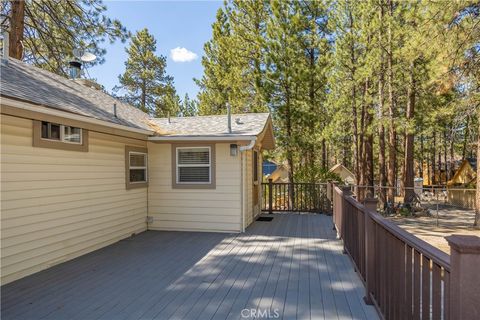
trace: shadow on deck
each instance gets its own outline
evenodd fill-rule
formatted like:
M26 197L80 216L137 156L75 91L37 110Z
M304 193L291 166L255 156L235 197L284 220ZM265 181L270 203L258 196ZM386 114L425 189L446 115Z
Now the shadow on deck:
M363 301L364 286L354 271L348 256L342 254L342 243L335 239L330 216L310 214L275 214L272 222L255 222L243 234L149 231L86 255L9 284L2 287L1 307L2 319L250 319L255 315L259 318L282 319L377 319L377 314L373 307L365 305Z

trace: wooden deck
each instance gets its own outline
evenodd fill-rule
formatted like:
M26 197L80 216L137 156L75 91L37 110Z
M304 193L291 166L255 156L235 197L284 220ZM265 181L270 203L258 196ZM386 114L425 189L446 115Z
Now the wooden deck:
M271 222L256 222L243 234L232 234L149 231L73 260L56 266L2 287L1 304L2 319L195 319L252 319L251 308L263 319L377 319L378 315L373 307L365 305L363 301L364 289L347 255L342 254L341 242L335 239L330 216L307 214L277 214Z

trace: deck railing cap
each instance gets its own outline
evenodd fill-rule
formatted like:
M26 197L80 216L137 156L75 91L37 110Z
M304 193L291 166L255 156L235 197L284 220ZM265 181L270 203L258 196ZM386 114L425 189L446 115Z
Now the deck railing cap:
M450 236L444 237L447 241L451 248L461 253L480 253L480 237L472 235L459 235L455 234Z

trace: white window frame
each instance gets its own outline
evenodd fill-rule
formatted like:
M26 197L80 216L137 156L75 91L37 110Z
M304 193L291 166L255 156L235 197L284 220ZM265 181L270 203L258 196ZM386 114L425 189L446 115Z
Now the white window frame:
M183 185L208 185L212 184L212 150L210 146L197 146L193 147L176 147L176 184ZM208 167L209 169L209 181L207 182L180 182L179 179L179 168L181 167ZM183 149L204 149L207 148L209 153L209 163L207 164L179 164L179 151Z
M135 151L130 151L128 152L129 170L129 175L128 180L130 184L144 184L148 182L148 165L147 167L148 161L148 153ZM141 181L130 181L130 170L138 170L140 169L145 170L145 180ZM144 155L145 157L145 166L132 166L130 160L130 156L133 154Z
M51 131L51 125L58 125L60 128L60 140L45 138L42 137L42 132L43 134L42 127L40 130L40 138L43 140L52 141L70 144L81 145L82 145L83 141L83 129L78 127L68 126L56 123L46 121L42 121L41 127L42 126L43 126L43 122L46 122L49 126L49 131ZM76 142L65 140L65 127L69 127L76 128L80 129L80 141Z

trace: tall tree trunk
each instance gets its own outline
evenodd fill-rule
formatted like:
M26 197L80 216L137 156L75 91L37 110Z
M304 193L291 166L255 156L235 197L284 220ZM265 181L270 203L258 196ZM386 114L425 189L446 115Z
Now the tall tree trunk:
M431 185L435 185L437 183L436 178L436 167L435 163L436 163L435 159L436 141L436 133L437 132L433 131L432 138L431 155L431 159L430 163L431 167L431 176L430 183Z
M384 187L386 186L386 168L385 145L385 128L383 123L384 113L384 104L385 100L384 91L384 76L385 68L384 63L383 38L384 26L383 28L384 5L383 0L381 0L379 8L379 18L380 22L379 33L379 41L381 49L380 56L380 65L378 87L378 113L379 125L378 129L379 141L379 163L378 167L379 171L379 199L383 208L386 200L385 197L386 195Z
M455 154L454 153L455 137L453 129L453 123L451 124L450 133L450 158L449 175L450 180L453 177L454 173Z
M475 227L478 227L480 222L480 110L478 113L478 120L479 124L478 125L477 146L477 171L476 176L477 174L476 181L476 206L474 224Z
M351 97L351 104L353 127L354 161L354 170L356 182L357 185L360 184L361 177L360 174L360 151L359 147L358 124L358 118L356 102L356 90L355 75L356 69L355 67L356 63L355 50L353 40L350 46L350 60L352 67L350 76L352 80ZM353 17L350 11L349 16L350 27L352 30L354 26ZM356 194L358 197L358 192L359 188L356 188Z
M393 68L393 32L392 28L393 12L393 4L392 0L388 0L389 13L388 34L388 44L387 63L388 73L387 78L389 95L388 99L389 109L389 126L388 149L389 150L388 157L387 182L388 187L387 198L388 201L393 204L394 202L395 191L396 161L396 138L395 115L395 105L393 83L394 79Z
M438 180L438 184L441 185L443 181L442 178L442 154L440 141L439 140L438 157L438 173L439 175ZM439 134L439 137L441 137L441 134ZM438 139L440 140L440 138Z
M368 187L365 191L364 197L373 197L374 195L373 184L374 186L374 170L373 147L373 134L370 129L373 120L373 116L369 110L372 109L372 105L367 105L364 118L365 124L364 130L365 134L363 135L364 141L363 146L364 154L362 158L364 165L363 169L365 173L364 174L364 184L368 186ZM369 81L367 78L365 87L366 95L370 94L369 93Z
M309 161L308 166L309 166L308 171L310 174L310 182L315 184L315 174L316 154L314 138L315 134L315 117L316 119L315 100L315 49L311 48L309 51L309 60L310 76L309 87L310 119L309 128L311 140L309 142L309 153L308 157Z
M445 126L444 131L444 138L443 151L444 163L443 163L445 175L445 185L446 185L449 179L448 165L447 158L447 146L448 142L447 135L447 130Z
M406 113L407 125L405 137L405 145L404 168L404 202L407 203L411 202L414 195L414 189L413 191L414 183L414 130L413 126L415 107L416 86L415 81L414 74L414 70L415 66L413 61L410 66L409 78L409 86L407 92L407 102Z
M21 60L23 56L23 46L22 42L24 38L24 27L25 5L25 1L21 0L10 0L11 6L10 27L9 40L9 56L13 58Z
M420 159L419 175L423 180L424 176L424 163L425 159L424 152L424 139L423 134L421 134L420 139Z
M321 140L322 152L321 160L322 162L322 166L324 169L328 169L327 152L327 147L325 139L324 138Z
M470 118L467 114L465 129L463 142L462 151L462 161L466 159L467 151L467 146L469 135L469 124Z

